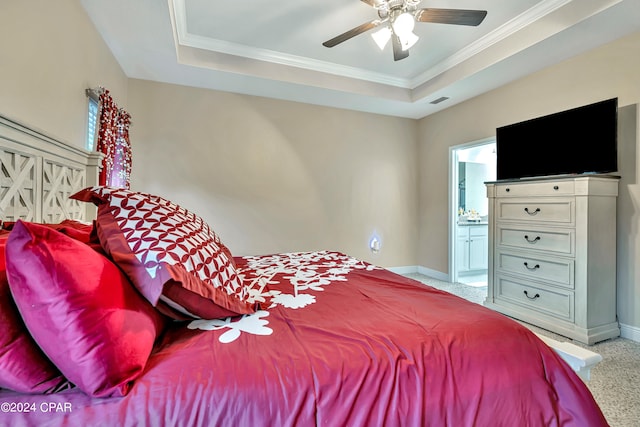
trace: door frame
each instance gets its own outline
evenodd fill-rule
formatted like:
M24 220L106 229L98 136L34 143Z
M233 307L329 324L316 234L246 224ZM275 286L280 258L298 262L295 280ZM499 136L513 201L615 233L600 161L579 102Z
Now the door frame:
M458 271L456 263L456 252L458 225L458 211L459 203L458 180L458 172L459 168L458 153L463 150L491 144L495 144L496 140L495 136L487 138L449 147L449 216L449 281L453 283L458 282Z

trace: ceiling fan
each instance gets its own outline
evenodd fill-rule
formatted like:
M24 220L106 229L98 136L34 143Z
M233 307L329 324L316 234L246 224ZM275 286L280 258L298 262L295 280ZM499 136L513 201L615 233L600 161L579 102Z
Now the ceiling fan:
M451 9L428 8L418 9L418 4L423 0L360 0L377 9L379 18L363 24L322 43L326 47L333 47L360 34L385 24L381 29L371 35L382 50L391 39L393 48L394 60L398 61L409 56L409 48L415 44L419 37L413 33L415 22L423 22L475 26L479 25L487 15L487 11L481 10Z

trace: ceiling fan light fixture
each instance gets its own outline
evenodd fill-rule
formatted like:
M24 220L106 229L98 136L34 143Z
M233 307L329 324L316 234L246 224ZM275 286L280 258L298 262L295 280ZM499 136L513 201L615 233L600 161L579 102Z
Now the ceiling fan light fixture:
M392 23L392 27L395 34L402 38L403 37L407 37L412 33L415 26L415 21L413 15L407 12L404 12L395 17Z
M419 36L418 36L412 32L409 33L401 36L399 36L401 46L403 51L405 51L411 48L419 40Z
M371 34L372 38L382 51L390 40L392 33L391 27L386 26Z

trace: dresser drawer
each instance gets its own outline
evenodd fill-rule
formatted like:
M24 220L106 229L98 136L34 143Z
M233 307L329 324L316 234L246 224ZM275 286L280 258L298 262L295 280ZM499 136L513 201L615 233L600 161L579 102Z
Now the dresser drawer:
M506 247L517 248L536 251L550 252L570 256L574 255L574 229L532 228L510 227L501 223L496 230L496 244L500 247Z
M523 280L511 278L509 276L497 275L497 293L496 298L513 304L517 304L535 311L554 316L563 320L574 321L574 295L571 291L553 290Z
M496 215L498 221L523 221L527 222L534 221L537 223L564 224L569 225L574 223L574 199L563 199L559 200L547 199L504 199L499 201L497 206Z
M508 273L536 280L547 282L570 289L574 288L574 259L555 257L544 257L537 253L525 252L511 252L497 251L495 260L497 271Z
M496 197L526 197L549 196L558 196L563 195L570 196L575 194L575 186L573 180L561 181L548 181L542 181L526 183L518 182L500 184L496 186Z

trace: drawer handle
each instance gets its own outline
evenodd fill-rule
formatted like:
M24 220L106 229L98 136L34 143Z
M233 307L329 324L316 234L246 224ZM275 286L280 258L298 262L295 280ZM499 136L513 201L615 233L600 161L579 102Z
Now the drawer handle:
M534 239L530 239L528 235L525 235L524 237L527 241L529 243L533 244L540 240L540 236L536 236Z
M558 185L554 185L553 189L557 191L558 189L559 191L559 186Z
M527 206L526 208L525 206L524 211L531 216L534 216L541 211L540 208L536 208L534 211L530 211Z
M524 293L527 298L531 300L534 300L540 297L541 296L537 293L532 297L528 295L527 289L526 291L525 289Z
M510 188L506 188L505 190L506 192L510 192Z
M540 267L539 263L532 267L529 266L527 262L524 262L524 266L529 270L531 271L535 271L535 270L540 268Z

